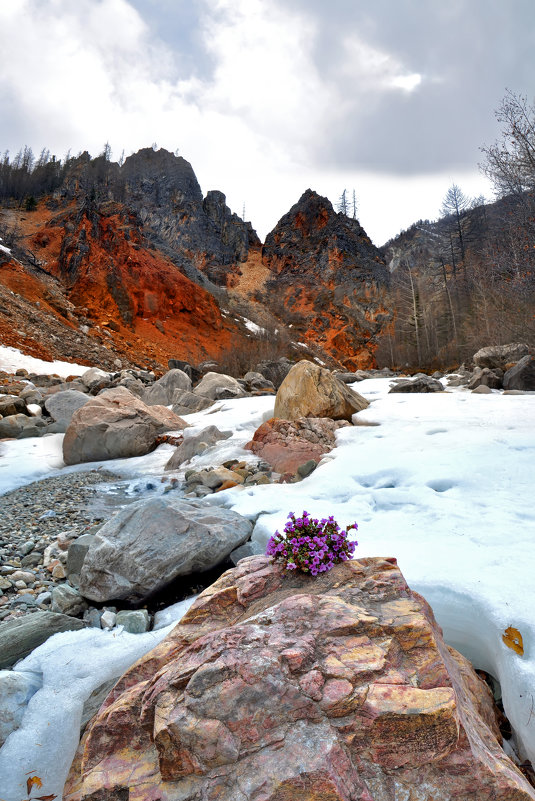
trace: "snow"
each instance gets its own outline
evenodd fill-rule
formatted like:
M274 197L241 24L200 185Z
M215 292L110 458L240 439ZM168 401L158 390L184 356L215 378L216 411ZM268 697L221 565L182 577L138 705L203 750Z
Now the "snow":
M67 377L71 375L75 375L80 376L90 368L86 365L80 365L73 363L61 361L57 361L49 362L23 354L17 348L5 346L0 346L0 370L8 372L12 372L22 368L37 374L56 374L62 377ZM0 249L5 249L0 246Z
M266 333L266 330L247 318L242 317L245 327L252 332L256 334L262 334Z
M11 253L11 250L5 246L4 246L0 244L0 251L2 251L9 254Z
M500 681L506 713L512 723L521 755L535 760L535 568L533 486L535 455L535 398L531 395L473 394L459 387L439 394L388 394L389 378L360 381L352 387L371 401L370 407L356 416L357 421L370 423L340 430L336 447L307 479L297 484L235 488L209 497L205 502L230 508L256 522L253 537L263 544L274 531L283 527L289 511L307 511L317 518L333 514L341 526L359 522L357 556L395 556L410 586L429 600L447 641ZM86 655L98 640L86 646L87 631L54 637L16 668L27 670L32 659L50 683L30 700L22 729L10 736L0 753L0 784L4 801L20 801L23 774L50 759L62 752L65 766L73 752L80 695L105 679L94 675L93 657ZM211 424L233 432L232 437L197 457L187 467L202 467L234 458L253 460L252 454L242 449L260 423L272 414L273 396L226 400L186 418L194 433ZM0 487L9 483L12 472L20 482L61 470L60 435L55 440L24 440L1 444ZM99 464L128 476L160 475L173 449L165 444L148 456ZM101 648L115 671L135 658L126 635L112 632ZM522 657L506 646L501 636L510 625L521 631L525 648ZM46 757L42 758L44 722L48 720ZM7 765L15 776L5 790ZM65 661L54 677L56 661ZM151 636L162 636L163 628Z

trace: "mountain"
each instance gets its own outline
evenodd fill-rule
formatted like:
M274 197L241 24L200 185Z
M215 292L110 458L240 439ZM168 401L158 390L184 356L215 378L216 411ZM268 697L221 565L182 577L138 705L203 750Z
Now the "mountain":
M335 213L329 201L308 190L268 236L263 247L252 226L230 211L223 193L212 189L204 196L189 162L162 149L144 148L120 164L84 153L62 165L54 160L33 169L3 164L0 173L0 234L3 238L0 254L0 335L4 344L16 346L42 358L68 358L110 366L136 363L162 370L170 357L194 362L215 359L228 368L240 357L245 368L268 355L307 355L350 368L373 366L378 337L393 317L387 298L388 273L382 257L356 221ZM32 190L32 175L41 194L36 202Z

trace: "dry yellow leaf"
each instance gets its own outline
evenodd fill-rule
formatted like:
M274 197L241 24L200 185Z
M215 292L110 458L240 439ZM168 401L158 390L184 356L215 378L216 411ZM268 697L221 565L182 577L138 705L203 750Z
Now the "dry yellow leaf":
M523 655L524 652L522 635L516 628L512 627L508 627L502 637L503 642L510 648L520 655Z

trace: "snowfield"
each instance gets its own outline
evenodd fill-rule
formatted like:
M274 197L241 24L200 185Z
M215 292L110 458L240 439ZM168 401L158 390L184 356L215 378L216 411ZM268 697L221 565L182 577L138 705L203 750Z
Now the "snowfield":
M288 512L300 513L304 510L317 517L333 515L342 527L358 522L356 558L364 556L395 556L410 586L429 601L449 643L501 682L505 711L512 724L521 755L535 760L535 512L533 496L535 473L535 395L472 394L463 388L436 394L388 394L391 380L384 378L362 381L352 387L371 401L370 407L353 418L364 424L340 430L337 448L324 458L314 473L298 484L236 488L209 497L208 503L226 506L255 521L253 538L262 543L285 523ZM21 801L28 771L47 775L46 792L60 794L77 742L77 721L84 697L111 675L117 675L167 633L167 628L141 635L88 630L54 636L17 666L18 671L32 675L42 686L30 700L21 728L10 736L0 751L0 796L7 801ZM219 402L212 409L186 417L195 432L212 423L234 435L194 460L187 468L218 464L232 457L254 459L243 447L260 423L272 414L272 396ZM0 444L0 491L64 470L61 460L61 435L41 439L6 442ZM146 457L95 464L117 471L134 482L145 476L160 474L173 449L165 444ZM521 656L505 644L501 636L510 625L523 636L524 652ZM53 775L47 765L55 763Z

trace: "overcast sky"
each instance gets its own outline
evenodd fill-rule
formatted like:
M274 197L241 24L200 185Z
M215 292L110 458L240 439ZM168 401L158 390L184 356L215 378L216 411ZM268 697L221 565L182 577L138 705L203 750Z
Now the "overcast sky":
M435 218L448 185L456 181L467 194L492 196L492 189L479 172L480 146L493 143L500 131L493 115L507 88L533 99L535 83L535 0L175 0L0 0L0 149L14 153L26 143L38 153L45 146L58 156L86 149L96 156L108 140L115 158L152 144L178 152L192 164L204 193L216 187L226 193L229 205L241 215L244 202L247 216L263 238L308 186L336 202L344 188L357 191L359 219L377 245L420 218Z

